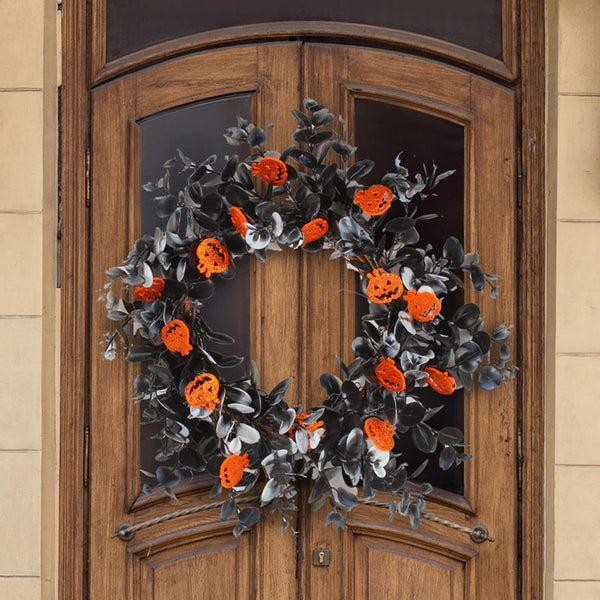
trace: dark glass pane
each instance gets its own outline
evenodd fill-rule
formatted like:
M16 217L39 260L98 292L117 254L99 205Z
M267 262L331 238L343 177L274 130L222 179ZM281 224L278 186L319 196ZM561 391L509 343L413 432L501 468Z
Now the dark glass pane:
M402 151L401 161L413 176L418 172L423 172L423 164L430 173L432 163L436 164L440 172L456 168L456 173L438 186L438 197L428 197L419 208L418 214L437 213L441 218L419 223L420 246L430 242L439 257L446 238L452 235L463 239L464 155L464 130L462 126L437 117L399 106L359 98L355 103L355 142L358 148L358 158L369 158L377 164L365 183L378 183L386 172L394 170L394 158ZM464 425L464 403L462 389L449 397L440 395L428 388L421 388L418 395L428 408L444 404L445 408L429 422L435 427L452 425L462 429ZM463 494L463 468L453 468L444 473L437 466L439 451L429 457L431 462L422 476L423 481L428 481L440 488ZM412 440L408 439L402 446L401 451L413 470L427 457L415 449ZM443 304L443 314L449 318L463 302L462 295L457 294L458 298L446 298ZM402 207L391 205L390 218L404 215ZM358 303L357 312L364 315L367 311L366 301Z
M251 94L241 94L196 103L155 115L140 121L142 132L142 151L141 178L143 182L155 180L163 174L162 164L169 158L176 155L178 148L198 164L214 152L219 158L214 168L218 170L225 163L224 156L233 153L233 148L226 143L222 133L229 127L235 125L237 115L249 117L251 113ZM215 345L211 348L218 352L247 357L242 366L223 370L226 379L234 379L248 370L250 346L249 309L249 259L237 259L236 263L237 273L234 279L225 280L215 276L216 289L213 297L203 303L202 316L213 330L225 333L235 338L235 345ZM160 430L160 424L141 422L141 469L153 472L155 468L154 456L160 448L159 441L150 438ZM165 228L166 220L157 216L151 194L142 192L142 233L152 233L157 226ZM184 186L185 178L177 175L172 168L171 188L174 192Z
M423 0L416 2L409 0L372 0L368 2L361 0L307 0L303 2L278 2L271 0L238 1L234 3L202 2L195 0L176 0L166 3L162 0L107 0L107 60L113 60L154 44L193 34L227 27L260 23L294 21L330 21L374 25L421 34L448 41L496 58L502 58L502 0Z

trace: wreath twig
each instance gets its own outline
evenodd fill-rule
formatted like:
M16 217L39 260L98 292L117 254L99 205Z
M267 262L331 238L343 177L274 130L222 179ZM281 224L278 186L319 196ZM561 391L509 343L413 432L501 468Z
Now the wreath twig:
M400 437L409 436L418 450L430 455L440 448L438 465L444 471L470 458L464 451L462 431L450 426L437 429L429 421L442 407L426 408L419 395L428 386L444 397L461 388L471 389L475 376L480 387L488 391L514 376L517 369L509 367L508 327L502 324L487 334L477 303L464 304L452 315L444 314L443 300L463 287L462 273L468 274L475 289L497 295L496 276L484 272L475 253L465 254L459 239L449 237L439 258L429 245L419 248L418 222L437 216L418 213L418 207L454 171L422 173L412 178L396 156L395 169L373 186L359 184L374 168L371 160L348 161L356 149L327 129L334 116L323 106L307 98L304 112L292 110L300 125L292 137L297 144L280 153L265 150L267 132L241 118L224 134L229 144L251 148L246 159L232 154L218 173L214 154L198 165L181 152L164 163L165 173L158 181L145 184L143 189L153 193L158 215L167 219L166 227L138 239L124 263L108 270L104 297L109 319L118 322L117 330L106 334L106 358L114 359L119 343L127 349L127 360L141 363L142 371L134 380L135 401L143 403L145 418L160 422L161 458L176 457L177 467L158 466L150 475L170 496L183 477L205 472L216 478L210 497L229 492L220 509L223 520L237 517L236 536L259 521L260 509L239 507L241 498L255 488L261 506L271 505L280 511L285 529L295 505L297 478L307 479L312 485L309 501L316 510L328 501L332 508L324 522L345 527L343 514L358 504L357 485L369 501L379 492L389 493L390 519L397 513L408 516L413 527L418 527L431 485L417 481L427 462L411 472L397 448ZM338 358L342 379L324 372L319 379L326 395L317 407L290 406L284 399L290 380L283 381L268 392L259 388L256 366L240 379L229 380L222 370L242 364L243 358L209 351L207 342L232 343L232 337L212 330L203 317L202 308L220 278L234 277L236 260L251 253L264 262L269 251L286 247L311 252L331 250L331 258L341 258L360 276L360 292L369 299L369 313L362 316L364 333L351 344L356 358L347 366ZM169 176L174 168L188 177L185 186L172 193ZM114 295L111 283L119 278L125 284L123 298ZM342 166L326 159L336 156Z

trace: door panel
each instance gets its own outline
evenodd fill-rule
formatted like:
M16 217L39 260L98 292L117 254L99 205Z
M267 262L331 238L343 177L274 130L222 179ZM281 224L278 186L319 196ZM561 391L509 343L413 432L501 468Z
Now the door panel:
M253 600L254 596L250 583L253 579L253 572L256 567L251 545L254 540L252 535L236 539L231 534L230 527L222 527L202 530L188 536L180 533L175 540L153 540L153 545L139 544L130 549L132 569L136 574L129 597L133 600L177 600L181 599L210 600L217 598L224 600Z
M463 238L466 251L477 249L486 271L502 275L500 297L496 300L477 294L467 286L464 302L475 301L480 305L488 327L516 322L516 241L514 183L515 145L515 97L512 91L460 70L446 67L427 60L375 50L322 45L306 45L304 49L304 71L305 91L328 106L340 107L352 133L356 126L356 104L365 99L402 107L437 117L461 126L464 131L464 163ZM469 550L462 560L472 576L461 579L461 598L494 598L502 589L502 597L508 599L516 597L517 538L516 441L516 387L511 383L490 393L475 388L465 395L464 418L465 441L475 458L464 466L464 495L437 490L428 498L428 511L468 526L484 523L497 541L493 544L478 545L440 525L425 522L416 534L406 530L403 545L419 547L421 536L426 536L441 549L457 543ZM349 514L349 531L340 534L324 529L321 524L327 511L306 515L304 546L305 557L315 547L330 547L333 559L328 573L323 569L303 569L305 598L344 599L346 591L345 583L353 577L370 581L378 575L370 570L377 562L368 561L352 573L348 564L340 564L353 547L354 539L351 532L359 515L364 515L360 522L367 535L371 526L378 535L393 539L393 527L387 523L387 508L360 507ZM315 379L320 365L316 361L307 365L307 377ZM430 598L427 594L412 596L405 588L399 598ZM359 588L355 588L354 600L361 600L365 597ZM437 549L437 554L451 556L453 551ZM336 340L331 340L328 350L334 354Z
M128 546L111 537L120 522L136 523L171 511L208 501L207 483L195 482L178 490L178 502L158 494L148 499L139 495L139 410L129 401L135 368L121 360L106 362L99 352L93 354L90 383L90 598L159 598L176 572L184 582L188 567L201 564L206 553L214 553L216 561L230 564L238 590L228 597L293 598L296 586L295 579L295 538L281 535L278 520L267 518L249 537L234 542L231 523L220 524L218 510L167 522L139 532ZM158 66L94 89L92 96L92 193L95 200L91 208L91 292L94 299L103 285L105 266L119 263L140 233L140 174L142 143L142 120L161 112L204 100L251 92L253 116L260 122L274 121L273 142L277 147L285 144L294 118L275 109L281 104L291 106L299 105L299 44L220 50ZM251 339L251 355L258 359L259 367L275 382L285 377L289 370L298 371L299 350L293 343L282 348L277 339L283 333L291 339L299 338L299 306L292 301L284 314L273 307L271 295L262 292L282 285L286 290L297 283L301 269L297 252L273 256L267 269L252 264L250 282L252 320L269 312L273 330ZM99 310L93 312L90 339L100 340L107 325ZM248 563L249 547L265 560ZM150 593L148 577L156 582ZM224 543L228 550L218 550ZM185 599L186 587L180 592Z
M97 351L92 358L90 389L91 463L90 496L90 598L162 598L172 589L183 600L211 590L215 573L227 573L218 592L224 597L275 600L331 600L463 598L515 598L517 585L516 394L512 384L484 393L474 389L464 397L464 428L469 450L476 458L465 465L463 494L437 489L428 502L428 511L467 526L484 523L497 542L477 545L463 533L427 521L415 532L401 519L389 524L386 508L361 505L351 512L345 532L322 526L326 508L315 514L306 505L307 489L300 488L298 560L295 537L281 534L277 515L268 515L258 528L236 541L231 535L232 523L220 523L218 508L141 529L128 544L110 537L121 522L133 523L208 501L206 485L197 480L180 489L176 505L163 496L139 499L139 413L128 399L134 370L121 361L105 362ZM516 243L514 187L515 141L515 99L513 91L466 72L431 61L384 51L330 45L282 43L212 51L160 64L96 88L92 95L92 147L91 296L104 284L104 268L121 261L140 232L139 216L142 121L171 109L232 94L251 93L253 117L259 124L274 121L269 144L278 151L288 146L295 122L288 109L299 106L303 97L313 97L345 117L352 141L361 107L369 103L437 120L462 133L462 177L451 223L462 223L465 249L479 251L485 270L501 274L501 295L496 301L465 291L465 301L478 300L488 327L516 322ZM337 373L336 353L348 360L356 319L352 273L323 253L315 255L291 251L271 254L266 265L250 262L250 354L260 366L262 387L268 388L291 374L290 404L317 405L323 400L318 378L322 371ZM92 318L90 340L100 340L107 326L101 309ZM331 555L330 567L312 567L312 549L329 548Z

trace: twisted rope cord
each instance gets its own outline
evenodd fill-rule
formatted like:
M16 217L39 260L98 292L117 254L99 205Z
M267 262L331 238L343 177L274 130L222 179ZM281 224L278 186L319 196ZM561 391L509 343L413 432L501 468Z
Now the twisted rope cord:
M118 537L124 541L128 541L132 539L137 531L180 517L220 507L225 504L226 500L222 500L178 510L133 525L126 523L120 525L116 532L111 536L113 538ZM488 535L487 527L481 525L477 525L472 528L467 527L446 519L437 516L430 513L422 513L421 517L426 520L442 525L469 535L474 542L481 543L487 541L493 542L495 540ZM367 505L389 509L389 504L373 500L359 499L360 503ZM259 496L250 496L237 499L237 503L247 503L257 501Z

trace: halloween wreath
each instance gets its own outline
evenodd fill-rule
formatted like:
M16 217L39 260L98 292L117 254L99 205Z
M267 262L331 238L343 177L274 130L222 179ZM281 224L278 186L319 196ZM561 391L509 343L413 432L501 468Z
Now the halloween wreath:
M123 263L106 271L109 280L103 293L109 319L119 322L115 330L106 334L106 358L115 358L118 345L126 347L126 360L141 363L141 372L134 381L135 401L144 404L144 418L160 423L158 466L149 476L173 498L173 488L185 477L206 472L215 479L211 497L227 492L220 517L225 520L237 517L236 536L260 520L260 509L239 507L241 497L255 487L261 507L269 505L280 511L285 529L290 523L300 477L311 483L310 502L316 510L328 502L332 506L325 522L344 527L344 513L358 504L357 486L367 500L379 492L389 493L390 519L397 513L408 516L413 527L418 526L431 485L418 481L427 461L414 470L395 449L400 436L408 436L421 453L432 454L439 449L438 465L443 471L467 461L462 432L455 427L434 428L429 421L442 407L426 408L419 393L429 386L443 399L476 382L487 391L515 376L516 369L509 366L508 326L500 325L487 334L478 305L468 302L448 317L441 308L445 297L461 292L464 271L476 290L497 296L496 276L483 272L476 253L465 253L459 240L452 236L444 244L442 256L435 256L431 246L417 247L419 222L437 215L418 214L418 207L453 171L439 173L435 167L412 178L397 156L394 170L373 186L359 183L374 168L372 160L360 160L348 165L356 149L327 128L335 116L312 99L304 100L305 111L291 110L299 124L291 138L297 143L280 154L265 150L267 132L242 118L224 134L229 145L247 145L251 152L243 160L232 154L218 173L214 154L199 165L180 152L164 163L165 175L143 187L154 194L158 215L168 219L165 228L139 238ZM363 334L352 342L355 359L347 365L338 358L342 378L324 372L319 379L325 393L319 406L290 405L284 400L289 380L283 381L269 391L260 389L254 363L244 377L229 381L223 372L244 360L207 349L207 342L232 343L230 336L213 330L203 317L203 302L211 296L220 278L234 277L236 260L251 253L264 262L269 251L287 247L307 252L332 251L331 258L341 258L360 276L360 292L368 298L369 313L362 316ZM183 172L187 183L176 194L170 190L170 170ZM117 297L111 282L121 279L122 297ZM403 216L390 217L388 211L395 204ZM170 458L170 467L159 463Z

